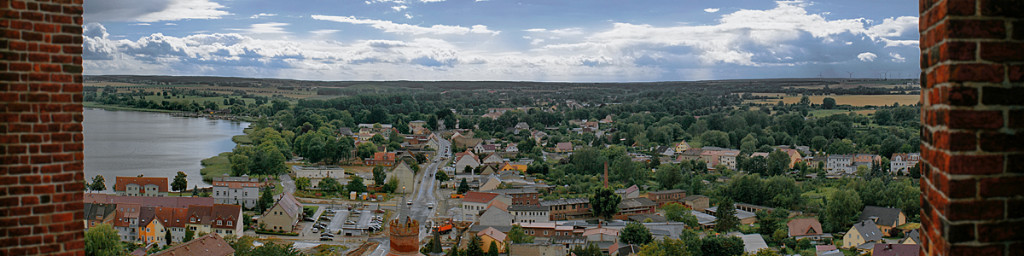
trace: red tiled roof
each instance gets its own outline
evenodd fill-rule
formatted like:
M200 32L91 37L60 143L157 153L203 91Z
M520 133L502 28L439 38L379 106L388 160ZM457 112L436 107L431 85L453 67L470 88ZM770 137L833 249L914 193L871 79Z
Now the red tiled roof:
M137 184L143 186L152 184L158 186L158 192L168 192L168 178L164 177L125 177L118 176L116 179L114 191L125 191L128 184Z
M221 225L217 225L216 222L211 223L214 228L234 228L234 225L228 225L226 221L231 221L236 224L240 218L241 210L241 206L237 205L221 204L215 204L212 210L211 221L215 220L219 220L223 221Z
M208 225L212 219L212 206L206 206L194 205L187 208L188 223L195 224Z
M235 251L225 240L215 233L210 234L191 241L174 246L152 255L153 256L218 256L233 255Z
M822 230L820 222L814 218L801 218L799 219L794 219L788 222L787 225L789 229L789 236L822 235Z
M201 205L212 206L214 203L214 199L210 197L151 197L129 196L121 196L109 194L87 193L84 196L83 203L91 203L114 204L120 205L123 204L134 204L157 207L164 207L187 208L191 205Z
M500 194L493 193L479 192L471 191L466 193L462 201L465 202L483 203L487 203L494 199L494 198Z
M184 227L187 222L187 208L160 207L155 207L155 213L156 217L164 226L169 227L176 227L180 228Z
M115 218L113 221L113 226L124 227L128 227L130 224L129 219L138 219L141 211L141 205L137 204L123 203L121 204L117 204L115 211Z
M375 154L374 152L373 160L378 161L394 161L396 158L396 154L392 152L376 152Z

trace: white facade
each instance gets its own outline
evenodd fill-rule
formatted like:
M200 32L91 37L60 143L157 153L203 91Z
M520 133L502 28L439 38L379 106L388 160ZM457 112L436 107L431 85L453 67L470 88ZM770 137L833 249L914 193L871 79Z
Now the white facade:
M920 160L920 153L910 153L906 154L894 154L890 161L890 172L895 173L909 173L909 169L917 164Z
M856 172L856 168L853 164L854 155L828 155L826 162L825 171L831 174L845 173L846 174L852 174Z
M214 193L213 196L216 204L230 204L239 205L245 208L251 208L255 207L259 196L259 188L255 186L243 186L235 188L231 188L230 186L214 186L213 189Z

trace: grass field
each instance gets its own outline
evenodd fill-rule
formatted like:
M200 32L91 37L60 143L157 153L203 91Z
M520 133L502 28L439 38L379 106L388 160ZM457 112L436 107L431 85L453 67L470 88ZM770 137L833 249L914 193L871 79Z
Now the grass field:
M230 174L231 170L231 166L228 158L232 152L225 152L216 156L202 160L201 163L203 167L200 171L203 177L203 180L209 182L211 181L213 177L218 177L222 176L226 174Z
M838 114L846 114L851 112L862 115L867 115L874 114L877 110L853 110L855 111L836 109L830 110L813 110L809 112L810 116L822 117L827 116Z
M838 105L865 106L874 106L891 105L898 102L901 105L910 105L917 104L920 100L920 95L831 95L827 96L819 95L809 96L810 103L821 104L824 98L829 97L835 99ZM787 104L799 103L801 96L784 96L781 101ZM778 99L771 99L767 100L748 100L744 103L774 104L778 102Z
M253 142L251 138L247 134L245 135L237 135L232 137L232 141L236 143L237 144L252 144Z

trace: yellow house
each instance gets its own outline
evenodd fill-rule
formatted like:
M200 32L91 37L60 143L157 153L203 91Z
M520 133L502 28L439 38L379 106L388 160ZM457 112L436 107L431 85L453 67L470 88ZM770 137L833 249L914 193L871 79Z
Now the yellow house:
M296 201L294 197L289 194L285 194L272 208L268 209L258 221L258 222L262 229L281 232L291 232L300 219L302 212L302 205Z
M477 236L481 237L483 251L486 253L490 251L490 245L492 242L496 243L499 253L505 253L505 242L507 235L498 230L491 227L489 227L477 233Z
M859 222L853 225L843 237L842 248L854 248L868 242L877 242L882 240L882 231L878 229L877 225L873 222L869 220Z
M675 145L675 149L673 150L677 153L680 153L686 150L690 149L690 147L687 142L683 141L682 141Z
M139 233L139 240L146 244L156 243L159 244L166 244L165 237L167 231L164 226L159 220L155 218L151 218L148 223L144 227L140 227Z
M524 164L515 164L507 162L505 162L499 170L500 171L505 171L516 170L522 172L526 172L528 166Z

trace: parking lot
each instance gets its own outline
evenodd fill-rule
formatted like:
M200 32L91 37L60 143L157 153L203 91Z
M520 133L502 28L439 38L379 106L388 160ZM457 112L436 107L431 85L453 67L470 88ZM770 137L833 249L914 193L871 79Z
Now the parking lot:
M320 234L321 240L335 240L334 238L341 236L359 236L368 235L368 232L375 232L381 230L383 223L382 215L369 210L341 210L327 209L320 214L311 225L310 235Z

